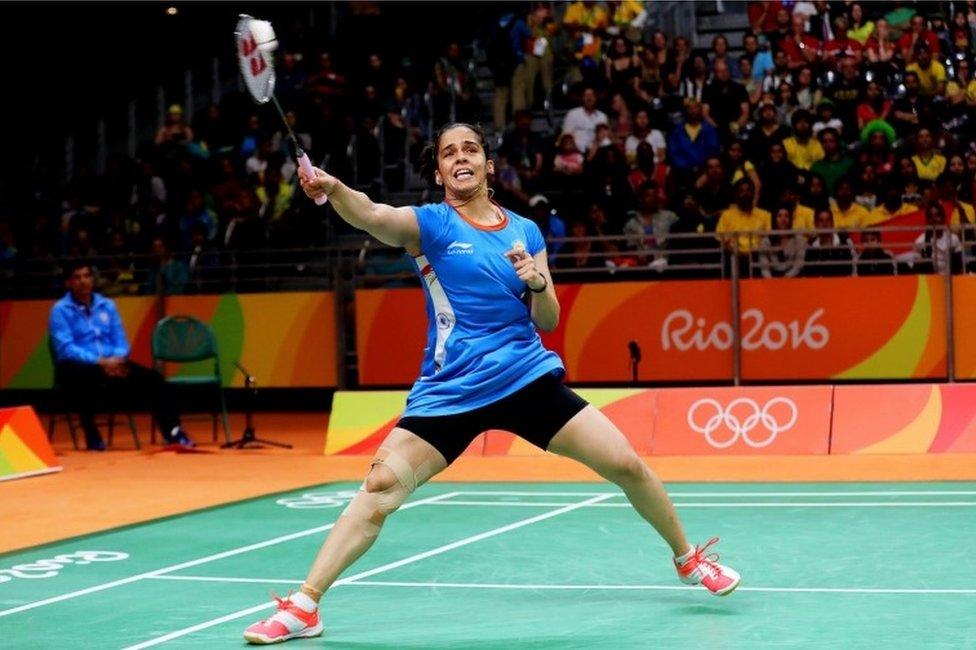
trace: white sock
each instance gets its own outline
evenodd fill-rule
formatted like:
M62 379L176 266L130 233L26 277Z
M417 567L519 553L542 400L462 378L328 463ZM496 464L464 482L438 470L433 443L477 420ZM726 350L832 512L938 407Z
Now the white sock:
M689 551L688 551L683 555L675 557L675 561L679 564L683 564L693 556L696 550L694 546L692 546Z
M295 592L289 599L290 601L304 611L309 612L315 612L319 605L308 595L302 592Z

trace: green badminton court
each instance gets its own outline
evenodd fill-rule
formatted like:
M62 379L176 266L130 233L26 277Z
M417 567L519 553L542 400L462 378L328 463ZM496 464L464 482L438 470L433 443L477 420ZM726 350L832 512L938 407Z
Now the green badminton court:
M515 648L976 648L976 483L738 484L673 484L670 492L694 542L721 536L717 551L744 576L739 590L723 599L677 581L667 548L613 487L604 484L434 483L421 488L389 522L373 550L351 567L322 603L326 632L322 638L288 642L290 648L510 649ZM0 648L242 648L242 628L271 612L269 590L284 594L298 586L322 539L358 485L342 482L259 498L0 556Z

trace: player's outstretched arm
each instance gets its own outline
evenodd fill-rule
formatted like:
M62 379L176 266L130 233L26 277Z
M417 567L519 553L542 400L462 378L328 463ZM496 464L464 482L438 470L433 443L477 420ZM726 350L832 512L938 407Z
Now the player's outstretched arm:
M390 246L401 246L411 250L419 250L420 233L416 215L411 206L395 207L385 204L373 202L366 194L349 188L338 179L318 168L314 168L315 178L310 179L300 172L301 185L306 194L313 200L319 196L326 195L339 215L352 226L363 230Z

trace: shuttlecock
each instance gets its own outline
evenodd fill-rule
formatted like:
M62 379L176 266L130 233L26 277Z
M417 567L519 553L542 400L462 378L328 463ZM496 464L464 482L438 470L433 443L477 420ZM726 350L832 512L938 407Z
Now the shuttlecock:
M269 21L255 19L250 21L249 28L256 44L260 50L268 52L276 50L278 45L277 39L273 27Z

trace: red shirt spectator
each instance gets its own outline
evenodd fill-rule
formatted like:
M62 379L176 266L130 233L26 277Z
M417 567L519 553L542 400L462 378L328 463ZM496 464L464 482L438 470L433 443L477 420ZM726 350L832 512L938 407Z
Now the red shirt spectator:
M828 60L849 57L853 58L857 61L860 61L862 51L864 49L857 41L847 38L845 33L844 38L828 41L824 47L824 55Z
M857 106L857 113L858 129L862 129L870 122L877 119L887 119L890 114L892 105L890 101L884 97L881 86L875 80L868 83L865 93L864 101Z
M852 39L848 38L848 19L844 16L838 16L834 21L834 38L826 42L824 46L824 60L829 64L847 57L853 58L856 63L860 64L863 54L863 46L858 42Z
M806 34L804 30L804 18L800 15L793 15L792 20L792 35L780 41L779 47L785 52L788 58L790 69L801 67L819 59L821 44L819 40Z
M777 27L777 13L782 7L782 0L764 0L756 2L749 2L747 7L749 21L755 33L766 33L774 31Z
M658 162L652 145L648 142L643 142L638 145L637 152L638 167L631 171L627 177L632 189L636 193L646 182L654 180L658 189L658 195L663 202L667 202L668 196L666 191L669 169L665 162Z
M345 95L345 89L346 81L345 77L333 68L333 61L331 55L327 52L320 55L320 65L318 70L308 78L307 86L313 94L334 97Z
M847 57L854 59L854 62L860 64L861 58L864 54L864 46L859 43L852 38L847 38L847 19L843 16L838 16L834 21L834 37L824 44L824 60L829 64Z
M865 48L868 59L873 63L884 62L888 62L893 59L897 50L896 45L891 38L888 22L884 19L879 19L876 23L874 32L865 44Z
M935 33L927 28L925 19L920 15L916 15L911 19L910 26L910 30L905 32L898 41L898 47L901 51L906 64L914 61L914 49L919 40L924 40L928 45L934 57L940 53L939 39Z

